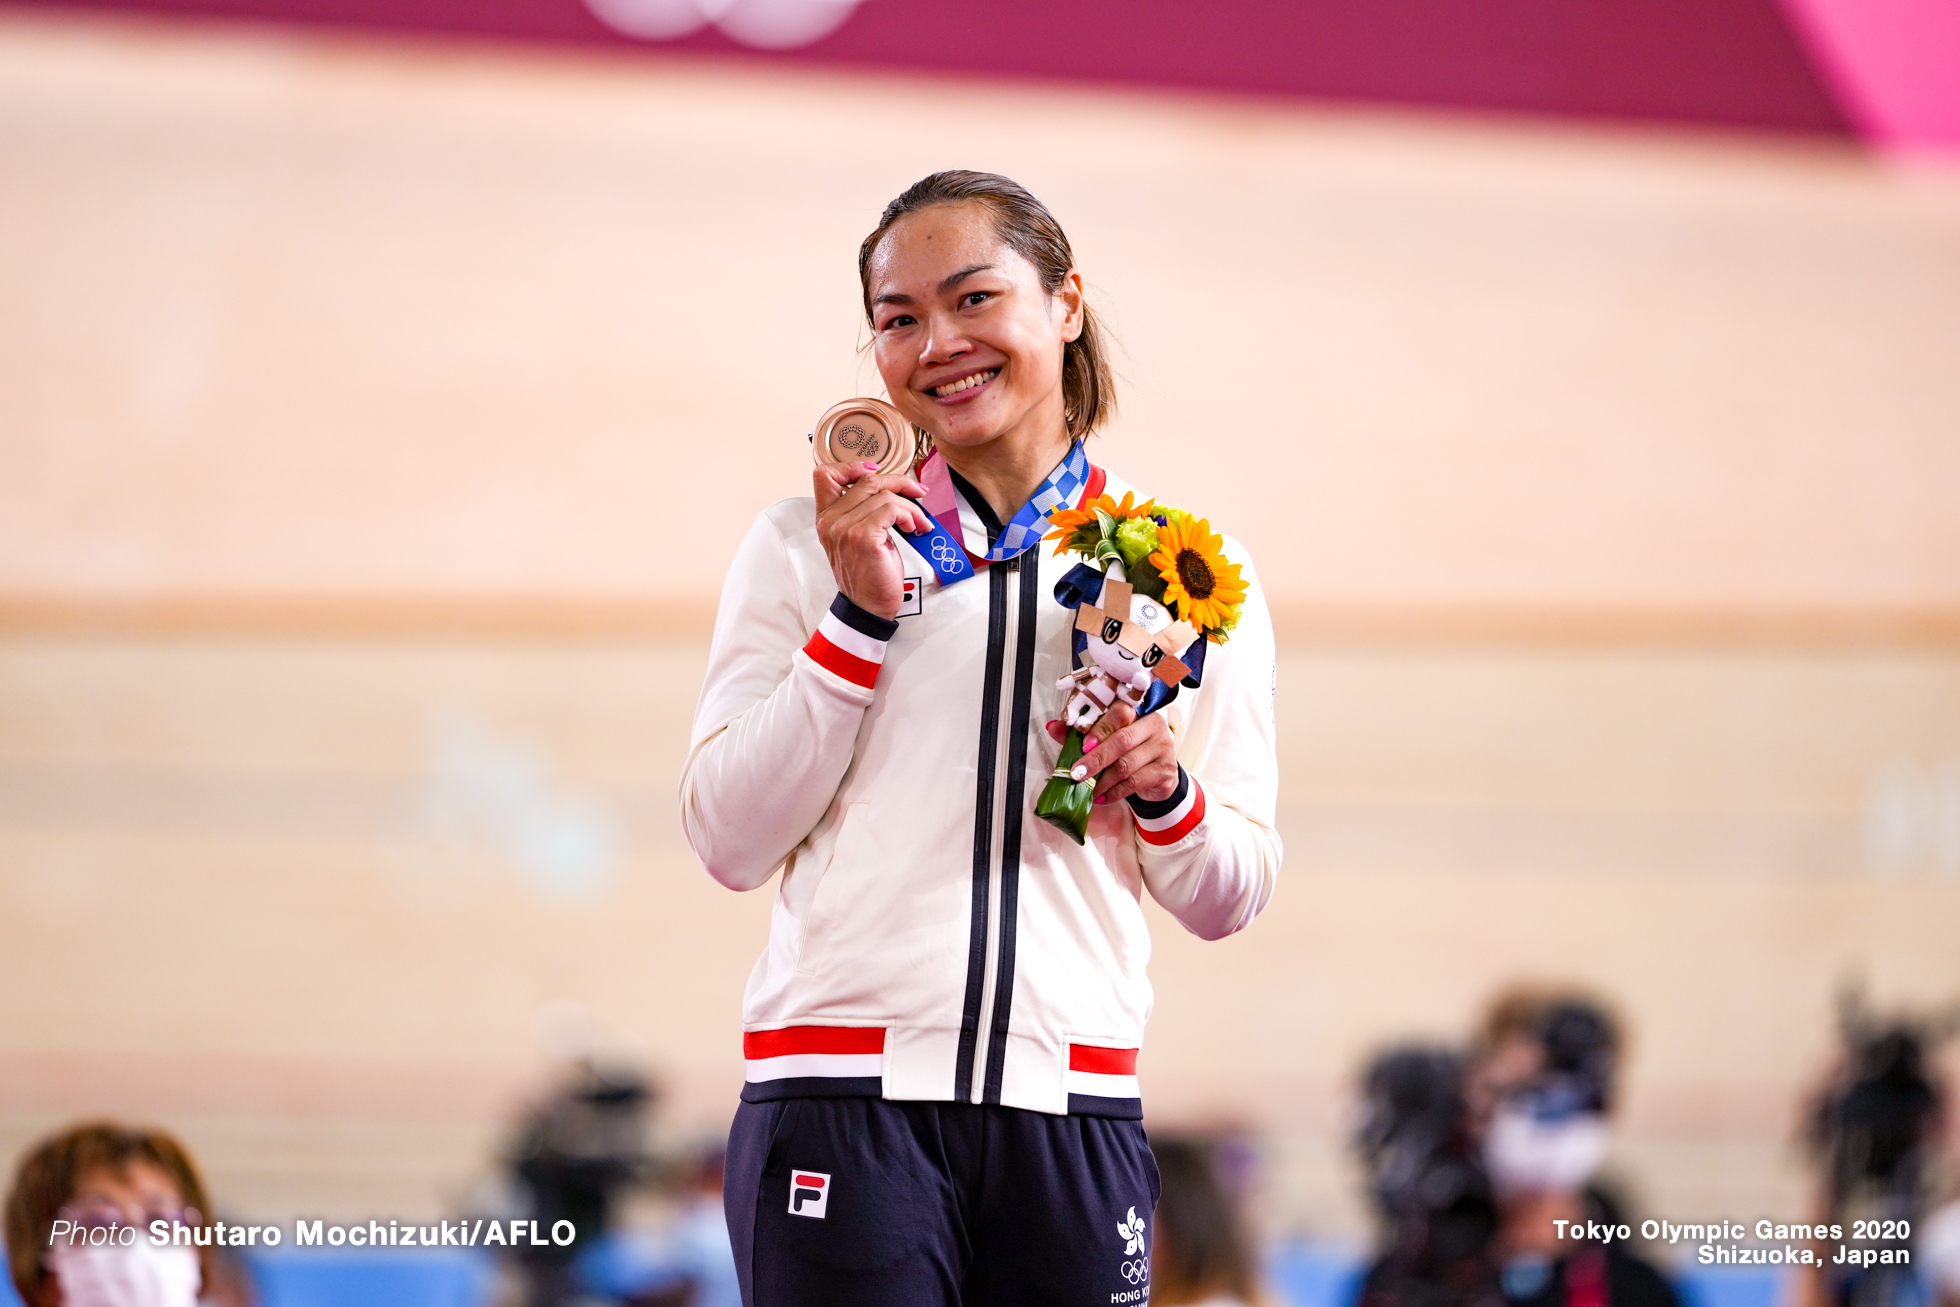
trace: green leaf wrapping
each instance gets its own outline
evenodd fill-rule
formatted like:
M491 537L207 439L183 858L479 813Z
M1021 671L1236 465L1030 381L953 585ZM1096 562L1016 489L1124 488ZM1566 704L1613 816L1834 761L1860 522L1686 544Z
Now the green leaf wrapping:
M1082 757L1084 738L1080 731L1070 729L1055 767L1057 773L1048 780L1037 801L1035 814L1070 835L1078 845L1084 843L1093 805L1095 777L1078 782L1068 779L1068 774Z

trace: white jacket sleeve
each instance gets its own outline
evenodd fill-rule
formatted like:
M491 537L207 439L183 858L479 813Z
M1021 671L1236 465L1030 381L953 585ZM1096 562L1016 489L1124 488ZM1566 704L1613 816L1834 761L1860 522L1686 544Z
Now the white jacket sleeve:
M1178 735L1179 789L1167 800L1153 804L1131 796L1139 863L1150 895L1190 931L1210 940L1244 929L1265 908L1275 888L1283 848L1276 829L1277 771L1275 718L1276 650L1270 612L1248 555L1235 541L1226 541L1227 556L1240 560L1249 591L1236 629L1227 643L1209 647L1199 691L1183 690L1170 712L1191 699Z
M783 527L814 510L808 499L777 504L759 516L735 555L721 597L704 686L697 706L679 796L685 837L712 877L730 889L745 890L759 887L821 820L846 776L889 638L898 624L865 612L838 595L828 611L810 611L818 596L835 589L830 576L799 576Z

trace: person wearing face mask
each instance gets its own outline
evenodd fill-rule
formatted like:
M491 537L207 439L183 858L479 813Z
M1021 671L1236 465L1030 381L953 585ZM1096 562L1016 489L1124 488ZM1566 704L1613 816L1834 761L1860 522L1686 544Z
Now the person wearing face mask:
M205 1188L191 1156L172 1136L160 1131L95 1122L70 1128L31 1149L18 1165L5 1205L6 1248L14 1286L26 1307L195 1307L211 1270L208 1249L154 1245L149 1236L150 1222L161 1220L198 1226L209 1209ZM113 1233L134 1229L125 1243Z
M1061 751L1076 614L1056 593L1072 564L1042 544L1062 510L1150 497L1100 466L1089 441L1111 418L1115 397L1098 326L1061 225L1027 189L997 174L933 173L891 201L858 252L862 310L891 406L931 443L913 467L829 461L816 468L813 494L762 511L726 577L680 789L682 828L708 873L729 889L755 890L782 870L766 948L752 971L744 1002L745 1085L730 1136L723 1198L747 1307L1098 1307L1147 1301L1157 1176L1143 1128L1137 1059L1152 1001L1144 894L1206 940L1245 929L1269 902L1279 869L1272 620L1246 550L1223 542L1247 589L1231 640L1208 648L1203 677L1160 712L1117 702L1095 725L1072 780L1096 785L1085 832L1062 831L1034 811ZM1191 555L1190 603L1215 601L1229 578ZM1230 422L1188 435L1189 458L1224 458ZM787 338L774 320L757 338L780 352Z
M1602 1004L1581 996L1520 990L1501 995L1491 1008L1476 1045L1466 1082L1469 1117L1501 1216L1493 1250L1505 1296L1514 1307L1679 1307L1675 1293L1660 1273L1616 1239L1588 1240L1560 1237L1558 1223L1611 1227L1628 1223L1608 1194L1593 1182L1608 1144L1608 1119L1621 1040L1616 1022Z

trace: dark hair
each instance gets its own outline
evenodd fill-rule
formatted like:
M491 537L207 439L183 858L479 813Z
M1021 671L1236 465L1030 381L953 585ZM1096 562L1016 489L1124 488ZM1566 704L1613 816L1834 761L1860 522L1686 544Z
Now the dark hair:
M1223 1293L1251 1302L1257 1295L1251 1248L1236 1205L1220 1179L1211 1148L1195 1140L1162 1137L1151 1144L1160 1176L1161 1193L1156 1211L1156 1231L1151 1270L1151 1301L1169 1304L1196 1303Z
M126 1127L106 1121L77 1125L41 1142L19 1161L5 1205L5 1237L10 1271L16 1289L24 1303L40 1302L47 1273L43 1261L51 1226L61 1209L73 1199L77 1185L89 1173L103 1168L122 1175L132 1163L145 1162L157 1168L176 1186L181 1203L208 1218L209 1208L203 1182L189 1153L172 1136L160 1130ZM211 1275L208 1249L198 1250L208 1285Z
M913 184L886 206L875 229L861 242L858 263L866 319L871 317L869 264L878 245L900 217L939 205L972 202L985 205L992 214L998 236L1035 268L1044 291L1053 296L1075 264L1065 231L1040 201L1018 183L997 174L960 170L936 172ZM1102 347L1100 327L1093 311L1084 303L1081 334L1064 346L1062 381L1065 419L1072 436L1087 436L1114 415L1116 402L1113 378Z
M1610 1109L1623 1040L1620 1023L1607 1003L1577 988L1520 985L1501 991L1488 1005L1474 1041L1475 1055L1487 1057L1504 1043L1521 1038L1537 1045L1542 1051L1541 1087L1558 1081L1568 1090L1582 1091L1589 1111L1605 1112Z

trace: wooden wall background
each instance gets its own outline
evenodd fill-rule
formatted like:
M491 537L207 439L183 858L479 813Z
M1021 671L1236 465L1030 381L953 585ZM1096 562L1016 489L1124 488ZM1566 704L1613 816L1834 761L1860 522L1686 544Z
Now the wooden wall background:
M1227 524L1253 548L1281 619L1285 884L1268 917L1242 939L1204 946L1158 918L1158 1012L1143 1063L1156 1123L1242 1125L1267 1140L1274 1223L1347 1238L1363 1220L1342 1139L1353 1071L1386 1038L1458 1034L1507 978L1575 977L1622 1003L1636 1035L1617 1163L1646 1204L1682 1219L1797 1212L1794 1104L1830 1053L1829 995L1855 973L1886 1003L1935 1003L1960 989L1960 274L1960 177L1792 140L850 75L55 17L0 15L0 1142L7 1150L85 1110L163 1119L183 1129L240 1215L426 1214L463 1202L516 1104L549 1079L548 1034L571 1023L662 1075L668 1137L704 1137L725 1120L738 1079L738 991L763 937L768 901L713 887L680 842L671 799L722 562L759 506L806 488L803 430L830 400L876 387L856 321L853 249L885 198L935 166L990 167L1024 179L1063 219L1122 348L1123 414L1099 456Z

